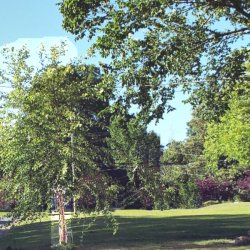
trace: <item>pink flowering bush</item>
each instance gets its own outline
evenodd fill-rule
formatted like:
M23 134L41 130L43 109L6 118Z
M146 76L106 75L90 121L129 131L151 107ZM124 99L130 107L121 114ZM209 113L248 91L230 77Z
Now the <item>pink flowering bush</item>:
M232 199L234 195L234 189L233 184L231 181L223 180L218 180L213 177L208 177L202 180L198 180L197 183L198 189L203 202L210 200L219 200L219 201Z
M250 201L250 171L247 171L244 176L244 177L237 181L237 187L238 193L240 200L245 201Z

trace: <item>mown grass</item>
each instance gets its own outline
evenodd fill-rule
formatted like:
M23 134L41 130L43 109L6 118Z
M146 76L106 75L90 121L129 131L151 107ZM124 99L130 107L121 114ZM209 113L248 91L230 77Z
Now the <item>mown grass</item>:
M73 238L73 242L77 249L146 249L144 250L155 249L250 249L250 246L240 247L235 247L232 240L241 235L245 235L250 228L250 203L225 203L223 204L210 206L205 208L195 209L184 209L161 211L133 210L118 210L113 213L119 224L119 230L113 237L111 229L106 228L102 218L98 219L94 226L84 233L83 243L81 239L86 219L81 218L72 219L71 224ZM44 221L24 225L11 229L8 233L0 238L0 249L3 250L8 246L18 247L24 249L49 249L51 244L51 236L57 237L57 227L49 221Z
M0 217L4 216L8 213L5 212L0 211Z

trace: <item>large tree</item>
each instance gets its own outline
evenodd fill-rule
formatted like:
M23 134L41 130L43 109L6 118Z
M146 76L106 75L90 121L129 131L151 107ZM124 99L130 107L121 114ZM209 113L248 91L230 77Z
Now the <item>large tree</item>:
M249 169L250 163L250 125L250 82L246 82L243 84L238 86L238 87L235 91L231 93L231 99L229 102L229 108L226 112L220 119L218 123L213 122L209 124L207 132L207 136L205 140L205 154L208 162L207 164L209 168L215 172L217 172L218 168L231 168L235 166L238 169Z
M124 94L117 98L125 104L135 104L141 108L141 115L146 115L147 119L162 117L166 105L169 112L172 108L166 102L173 97L175 87L179 84L186 90L192 90L193 95L189 101L195 106L202 106L201 113L207 118L217 120L228 108L229 93L239 79L243 79L245 70L244 65L249 49L243 46L240 39L245 38L245 42L250 35L250 5L248 0L225 0L221 1L211 0L184 1L164 0L118 0L112 1L102 0L98 1L80 0L64 0L58 5L63 16L63 28L72 33L79 39L86 37L93 40L93 45L90 50L91 54L98 53L103 57L108 59L109 63L103 65L103 69L106 73L105 81L119 83L119 87L127 89Z
M152 131L147 133L147 126L132 116L126 118L118 116L113 119L109 128L111 137L109 138L108 142L111 149L111 152L116 163L121 166L127 167L129 171L133 170L136 166L141 168L152 167L159 167L160 163L159 162L161 154L161 149L160 140L159 136Z
M35 217L47 207L51 207L51 197L57 196L60 219L59 223L60 231L59 243L67 241L66 225L64 218L64 203L68 200L79 197L82 191L82 183L87 176L104 175L102 181L105 182L105 173L100 171L101 165L105 164L107 154L104 140L107 136L107 128L108 119L105 112L100 117L100 113L106 109L109 103L110 91L103 92L99 85L102 79L98 68L79 63L64 65L60 64L61 53L59 48L53 48L46 64L37 71L32 67L28 66L27 61L29 54L26 49L16 51L6 49L4 53L6 57L8 67L5 71L1 71L1 82L11 87L2 102L0 145L1 152L0 161L2 176L2 186L7 197L15 201L13 215L19 219L25 219ZM96 211L108 209L107 201L98 202L98 192L96 197ZM109 186L107 182L105 188L100 196L104 199L108 196ZM88 185L88 181L84 185Z
M163 153L161 160L162 163L168 165L186 165L187 163L187 157L184 150L184 142L174 140L167 144L167 147Z
M147 194L153 199L156 194L155 190L156 188L156 181L160 167L161 146L159 136L153 132L147 132L145 123L144 124L136 118L130 115L126 115L126 119L124 116L116 116L113 120L110 126L110 133L111 137L107 140L116 166L120 169L126 170L120 178L128 181L124 182L125 192L122 192L120 205L127 207L136 206L138 207L147 206L144 201Z
M195 109L192 114L191 120L187 123L188 127L187 132L187 138L183 141L173 141L169 143L163 153L161 160L163 164L168 165L186 165L190 169L192 168L195 172L204 173L205 160L203 150L204 152L204 143L206 134L207 126L207 122L198 116L200 110Z

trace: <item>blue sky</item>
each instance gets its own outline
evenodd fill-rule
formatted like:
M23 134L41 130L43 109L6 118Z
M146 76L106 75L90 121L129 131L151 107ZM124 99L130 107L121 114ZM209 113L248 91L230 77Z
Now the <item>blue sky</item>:
M85 52L90 46L86 40L75 42L72 35L64 31L61 25L62 21L62 17L58 10L57 4L58 0L9 0L1 0L0 17L0 46L5 46L11 43L11 46L21 47L19 45L26 44L31 49L31 53L34 54L38 51L40 43L42 42L47 46L53 45L61 40L67 40L69 50L65 59L67 61L76 56L85 56ZM186 122L190 120L191 116L191 107L182 103L184 97L182 93L176 92L176 98L171 103L177 110L164 115L164 119L159 122L156 127L154 123L149 125L149 130L153 130L160 135L162 145L166 145L171 140L183 140L186 135ZM34 56L34 64L36 60Z

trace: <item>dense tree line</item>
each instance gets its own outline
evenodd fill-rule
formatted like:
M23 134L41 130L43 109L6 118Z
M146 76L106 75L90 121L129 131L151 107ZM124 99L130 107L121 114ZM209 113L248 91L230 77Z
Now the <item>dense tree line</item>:
M58 5L63 17L63 27L80 39L87 37L94 43L89 52L91 57L100 52L102 57L112 59L107 63L101 64L105 77L105 82L116 82L117 86L125 88L124 95L118 96L117 103L130 108L131 104L137 105L140 111L139 116L149 121L154 118L160 118L164 111L172 111L173 107L169 106L168 101L173 98L175 89L180 86L190 95L187 101L193 106L193 117L189 124L188 136L186 142L171 142L162 157L162 163L169 165L181 165L193 170L193 174L204 177L211 173L211 169L220 175L225 169L224 174L237 176L237 173L249 168L248 160L248 119L246 114L238 116L234 129L233 112L246 112L246 108L238 107L247 105L247 101L237 101L238 98L247 99L247 95L242 94L248 80L247 65L249 58L249 45L239 40L243 38L246 42L249 36L250 6L248 1L209 1L205 0L195 1L150 1L146 0L134 1L127 0L117 1L94 1L64 0ZM238 168L242 170L232 170Z

